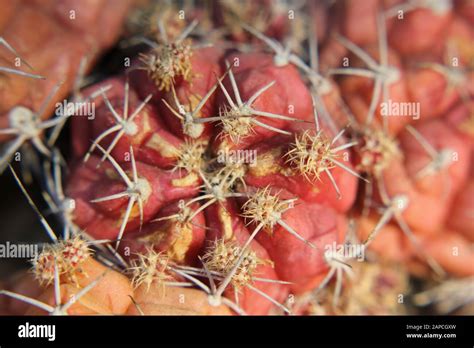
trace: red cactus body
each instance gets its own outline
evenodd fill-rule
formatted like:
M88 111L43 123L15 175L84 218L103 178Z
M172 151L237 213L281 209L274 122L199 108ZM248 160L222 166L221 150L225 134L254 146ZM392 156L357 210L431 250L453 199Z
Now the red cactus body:
M345 229L344 223L332 209L318 204L302 203L297 209L288 211L283 217L286 223L298 231L301 236L316 246L312 248L302 243L294 237L285 232L283 227L277 226L272 232L259 234L257 239L267 250L275 265L275 270L281 279L291 282L291 290L295 292L303 292L313 288L320 282L327 268L324 258L325 247L339 241L339 233L344 233Z
M206 236L204 212L197 214L192 220L188 221L190 214L200 206L196 203L187 207L182 206L183 200L174 202L162 208L154 220L148 223L140 230L130 232L128 238L121 244L121 252L124 256L133 258L135 254L145 254L147 247L151 246L158 252L165 252L171 260L178 263L193 265L199 264L197 257L203 247ZM177 214L181 215L174 217Z
M403 19L395 20L390 33L390 43L399 51L401 55L406 56L412 54L417 54L421 52L426 51L434 45L447 27L452 19L452 13L447 9L440 8L437 12L430 9L426 9L420 8L406 14ZM439 4L441 8L443 3L449 4L449 1L440 1ZM423 23L423 29L421 29L420 23Z
M96 203L91 203L91 200L122 192L126 187L109 163L100 163L100 158L92 157L84 164L79 162L71 175L71 184L67 190L67 195L76 200L76 208L75 215L76 223L97 238L116 238L120 228L120 219L128 203L128 198L121 198L114 200ZM164 206L170 201L193 197L198 191L199 179L193 174L180 176L178 172L173 173L137 162L139 176L143 181L143 222L149 221ZM127 231L131 231L137 228L140 223L139 211L135 208L132 212L132 218L127 226ZM97 164L101 166L100 170L96 169Z
M217 81L217 79L221 74L219 62L222 51L212 47L210 48L201 48L193 50L190 60L192 75L189 81L175 81L175 86L176 94L180 103L187 109L192 110L195 108ZM197 125L195 130L187 130L187 134L183 133L183 124L160 100L159 107L160 113L171 131L182 139L186 137L197 138L209 138L212 132L212 127L210 123ZM214 104L215 95L213 93L196 116L198 118L203 118L215 116L218 112ZM178 110L171 90L162 96L174 109Z
M221 240L241 246L245 244L251 233L238 213L236 203L228 199L223 205L214 205L206 210L206 220L210 229L207 235L208 245ZM232 288L226 290L226 295L232 299L237 291L241 306L247 313L258 315L267 314L274 305L269 301L242 284L242 287ZM264 247L255 240L251 242L250 249L260 261L260 262L252 272L256 277L264 279L275 280L279 279L276 272L273 261ZM283 300L288 292L287 286L279 284L256 281L251 281L252 285L278 301Z
M128 161L130 148L132 146L137 160L163 168L171 168L178 158L179 152L183 142L168 131L158 114L157 108L139 99L132 89L128 93L128 114L129 120L122 127L117 121L109 107L103 99L95 102L95 113L93 122L89 117L79 115L73 118L74 127L84 136L73 138L73 149L76 156L84 156L98 139L104 139L100 143L105 148L111 147L111 155L119 162ZM123 115L126 83L121 79L111 79L84 92L85 97L97 91L97 88L110 88L105 92L112 107L118 115ZM123 132L122 136L118 139L118 132ZM138 111L137 115L130 119ZM114 132L113 127L118 128ZM108 133L109 129L113 131Z
M357 179L352 175L341 168L337 167L330 163L325 164L331 171L332 175L342 195L339 199L335 189L331 182L329 177L323 173L318 177L313 176L309 173L299 171L297 165L291 162L291 156L287 155L292 148L294 141L294 137L277 136L266 141L258 144L253 148L258 154L255 166L249 167L245 180L250 185L257 187L265 187L269 185L273 187L283 189L290 192L305 201L315 203L326 203L341 212L347 211L352 205L355 198L357 186ZM351 167L350 160L347 165Z
M388 129L390 134L396 134L402 130L404 126L411 122L413 117L390 117L391 115L383 115L382 106L382 102L386 103L391 102L397 104L410 102L407 86L405 71L401 61L398 55L395 51L389 50L388 55L387 76L380 78L385 80L388 96L387 100L383 100L383 93L379 94L380 101L376 102L377 107L375 111L375 123L381 126L386 121ZM354 115L362 125L367 121L367 117L372 100L372 91L374 87L374 81L363 77L355 76L351 76L344 79L341 84L342 94L351 96L347 99L347 103L354 111ZM376 52L375 47L371 46L366 51L378 60L379 56Z
M260 54L240 54L228 56L226 59L231 65L234 72L237 88L240 92L240 98L245 103L256 93L263 88L274 82L267 90L259 95L252 105L254 109L292 118L296 120L309 120L312 116L312 101L308 89L304 84L296 69L290 65L279 67L275 66L272 56ZM214 146L217 150L243 149L257 142L275 135L275 131L260 125L252 125L247 135L243 134L237 141L231 139L218 129ZM293 121L287 119L264 117L255 115L255 119L273 128L284 130L288 128ZM222 91L217 98L217 104L221 109L229 106ZM223 83L233 98L238 98L233 96L231 83L228 79Z
M44 108L39 108L41 93L31 98L22 78L41 78L12 67L8 56L1 55L0 74L7 73L9 90L0 89L0 125L10 124L0 134L15 137L0 160L0 169L7 166L26 142L40 152L45 186L44 200L64 225L63 235L58 237L35 206L51 241L33 261L35 280L44 288L23 289L34 280L18 283L20 289L42 303L15 295L16 287L8 284L0 294L27 302L30 308L0 302L0 313L57 314L245 314L256 315L323 312L333 314L392 313L393 305L385 304L384 291L393 296L410 291L406 283L410 274L420 278L423 288L442 280L474 276L472 243L473 237L474 147L472 48L471 6L467 2L391 1L304 4L294 9L281 2L243 3L239 9L225 1L212 5L213 14L200 7L186 6L185 18L175 17L175 5L151 5L144 10L153 23L130 23L130 32L138 31L138 37L127 37L118 50L126 46L136 57L126 56L124 71L74 93L73 103L94 107L92 114L84 115L76 108L46 122L40 118L51 110L51 100L46 99ZM38 56L39 71L55 78L63 71L69 81L79 58L69 59L56 48ZM86 37L99 47L107 47L109 35L92 40L101 11L95 7L67 30L79 32L84 25L93 27ZM54 138L67 120L71 120L71 158L66 157L69 173L62 175L63 157ZM44 12L57 16L46 27L64 27L64 13L49 2ZM40 45L29 29L24 42L31 44L31 52L14 41L29 60ZM367 295L357 282L369 284L364 291L376 291L377 302L359 300ZM394 113L391 107L415 106L415 114ZM32 200L13 167L9 169L32 206ZM23 17L36 18L30 8L40 6L32 1ZM55 65L46 70L52 52L59 56ZM0 34L0 48L15 53ZM393 263L400 268L401 277L393 275ZM133 46L138 40L150 47L142 52L142 46ZM83 54L84 43L73 49Z
M454 156L446 159L452 164L448 168L442 169L438 172L427 174L420 176L420 172L430 164L430 158L426 151L411 134L401 134L401 145L404 150L405 155L403 160L393 161L383 175L389 195L393 196L401 192L408 194L410 203L404 215L409 225L419 231L438 231L447 217L449 207L455 194L465 184L468 173L470 159L467 149L463 146L460 138L440 121L433 121L422 124L424 125L417 128L432 145L439 151L446 150L446 156ZM419 217L422 212L430 211L430 221L420 221ZM437 185L436 182L444 182L444 185ZM440 200L447 204L439 204ZM397 180L393 180L396 176Z

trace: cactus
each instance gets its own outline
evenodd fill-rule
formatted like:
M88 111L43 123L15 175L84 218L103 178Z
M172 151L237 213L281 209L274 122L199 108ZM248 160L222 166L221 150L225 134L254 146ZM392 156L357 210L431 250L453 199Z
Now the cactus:
M459 285L474 275L474 253L468 248L473 239L472 188L474 173L472 64L473 51L466 48L474 33L468 10L445 1L407 1L390 8L383 0L363 5L348 0L338 5L308 1L264 1L258 8L249 0L236 7L229 1L212 3L213 11L196 1L183 7L160 1L137 8L119 24L128 29L117 48L128 55L114 76L93 76L92 83L84 87L92 61L84 60L58 84L33 54L23 61L24 46L14 47L0 31L0 46L11 59L13 55L27 67L0 66L0 76L49 86L41 101L3 105L0 93L0 134L9 137L0 158L0 171L12 176L51 239L32 258L31 292L22 295L14 281L0 291L0 310L13 314L224 315L313 314L405 314L414 310L399 299L413 292L409 279L420 278L425 291L415 296L417 306L438 302L437 293L449 288L454 304L469 302ZM18 154L24 179L30 156L40 158L33 185L25 185L15 169ZM52 103L60 100L65 88L72 91L69 107L49 120ZM422 17L432 19L425 35L416 25ZM66 138L70 122L70 150L56 140ZM39 185L44 203L29 196ZM83 105L93 106L91 115L83 116ZM37 207L48 204L53 217ZM337 14L337 24L325 20Z

